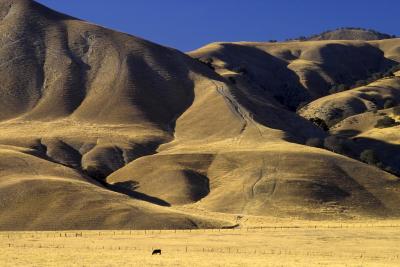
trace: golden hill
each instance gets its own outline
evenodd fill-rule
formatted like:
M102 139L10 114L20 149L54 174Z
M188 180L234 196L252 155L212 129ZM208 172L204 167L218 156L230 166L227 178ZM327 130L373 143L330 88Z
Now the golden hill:
M400 77L393 76L395 77L381 79L377 81L361 87L330 95L318 99L308 104L299 110L299 114L307 118L313 118L317 117L324 120L329 126L332 126L346 118L354 115L364 113L368 111L379 110L384 109L386 101L390 100L394 103L400 103Z
M0 229L18 229L183 228L228 226L232 223L179 211L181 207L237 214L292 216L318 219L325 218L353 218L361 216L385 217L399 216L400 184L398 177L372 166L326 150L303 145L309 138L325 138L328 134L293 111L300 103L326 95L331 84L359 79L393 65L398 58L397 40L370 42L350 41L295 42L274 44L258 43L212 44L187 55L133 36L109 30L50 10L30 0L5 0L0 3L1 16L0 115Z
M389 39L395 36L369 29L357 28L347 27L343 27L345 28L340 28L333 30L326 31L322 33L314 35L305 39L309 40L376 40Z

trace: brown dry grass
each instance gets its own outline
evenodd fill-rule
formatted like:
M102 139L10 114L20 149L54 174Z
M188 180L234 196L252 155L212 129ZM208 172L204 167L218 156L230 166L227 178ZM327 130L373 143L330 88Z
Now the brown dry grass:
M305 222L261 229L190 230L178 231L173 230L153 231L90 231L76 232L0 232L0 261L3 266L398 266L400 251L398 244L400 240L400 221L375 222L365 223L320 223ZM152 248L162 248L162 256L151 256Z

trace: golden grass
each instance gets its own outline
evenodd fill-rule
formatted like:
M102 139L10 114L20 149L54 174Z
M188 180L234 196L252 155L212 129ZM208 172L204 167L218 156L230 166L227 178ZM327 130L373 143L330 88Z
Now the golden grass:
M320 223L311 222L300 224L282 225L259 229L250 228L238 229L193 230L115 231L53 232L0 232L0 261L3 266L398 266L400 251L398 245L400 241L400 221L386 221L365 223ZM151 253L154 248L162 248L162 255L152 256Z
M7 59L1 66L0 111L0 229L25 230L62 229L127 229L133 225L137 228L207 228L230 224L233 220L214 221L210 213L200 211L199 217L192 217L195 209L238 214L311 218L354 218L358 216L400 216L400 184L395 176L359 162L321 149L299 145L311 137L325 137L323 133L310 123L285 109L274 96L293 98L286 105L293 107L307 95L323 96L339 76L350 72L361 76L368 69L374 70L387 60L383 57L397 58L399 41L374 42L381 50L364 41L334 41L312 42L214 44L189 54L202 59L212 58L217 73L181 52L52 12L29 0L0 1L0 13L7 17L0 25L1 58ZM400 88L400 78L383 79L373 85L379 89L359 88L356 95L366 107L372 97L396 97L393 88ZM346 105L354 96L350 91L327 97L334 104ZM88 253L95 258L98 239L89 239ZM84 242L71 247L84 254ZM99 185L104 181L113 185L106 188ZM66 263L74 262L75 253L66 253L73 258ZM234 260L239 263L244 259L239 255ZM21 249L10 244L9 250ZM362 104L358 112L367 111ZM225 80L218 73L234 80ZM250 226L242 219L241 226ZM37 265L46 263L44 258Z

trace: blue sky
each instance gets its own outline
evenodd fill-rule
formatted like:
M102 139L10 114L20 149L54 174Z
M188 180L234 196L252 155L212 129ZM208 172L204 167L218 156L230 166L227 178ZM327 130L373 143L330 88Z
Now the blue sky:
M400 35L400 0L394 0L251 0L107 0L38 0L40 3L67 14L110 28L135 35L158 43L185 51L193 50L208 43L218 41L265 41L271 39L279 40L317 33L325 30L345 26L371 28L387 33Z

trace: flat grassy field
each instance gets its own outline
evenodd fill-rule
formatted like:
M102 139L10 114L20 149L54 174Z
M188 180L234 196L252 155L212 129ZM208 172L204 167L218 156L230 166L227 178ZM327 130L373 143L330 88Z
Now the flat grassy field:
M309 224L270 226L259 228L191 230L109 231L21 232L0 232L0 266L380 266L400 266L400 223L391 223L381 223ZM151 251L156 248L162 249L162 255L151 256Z

